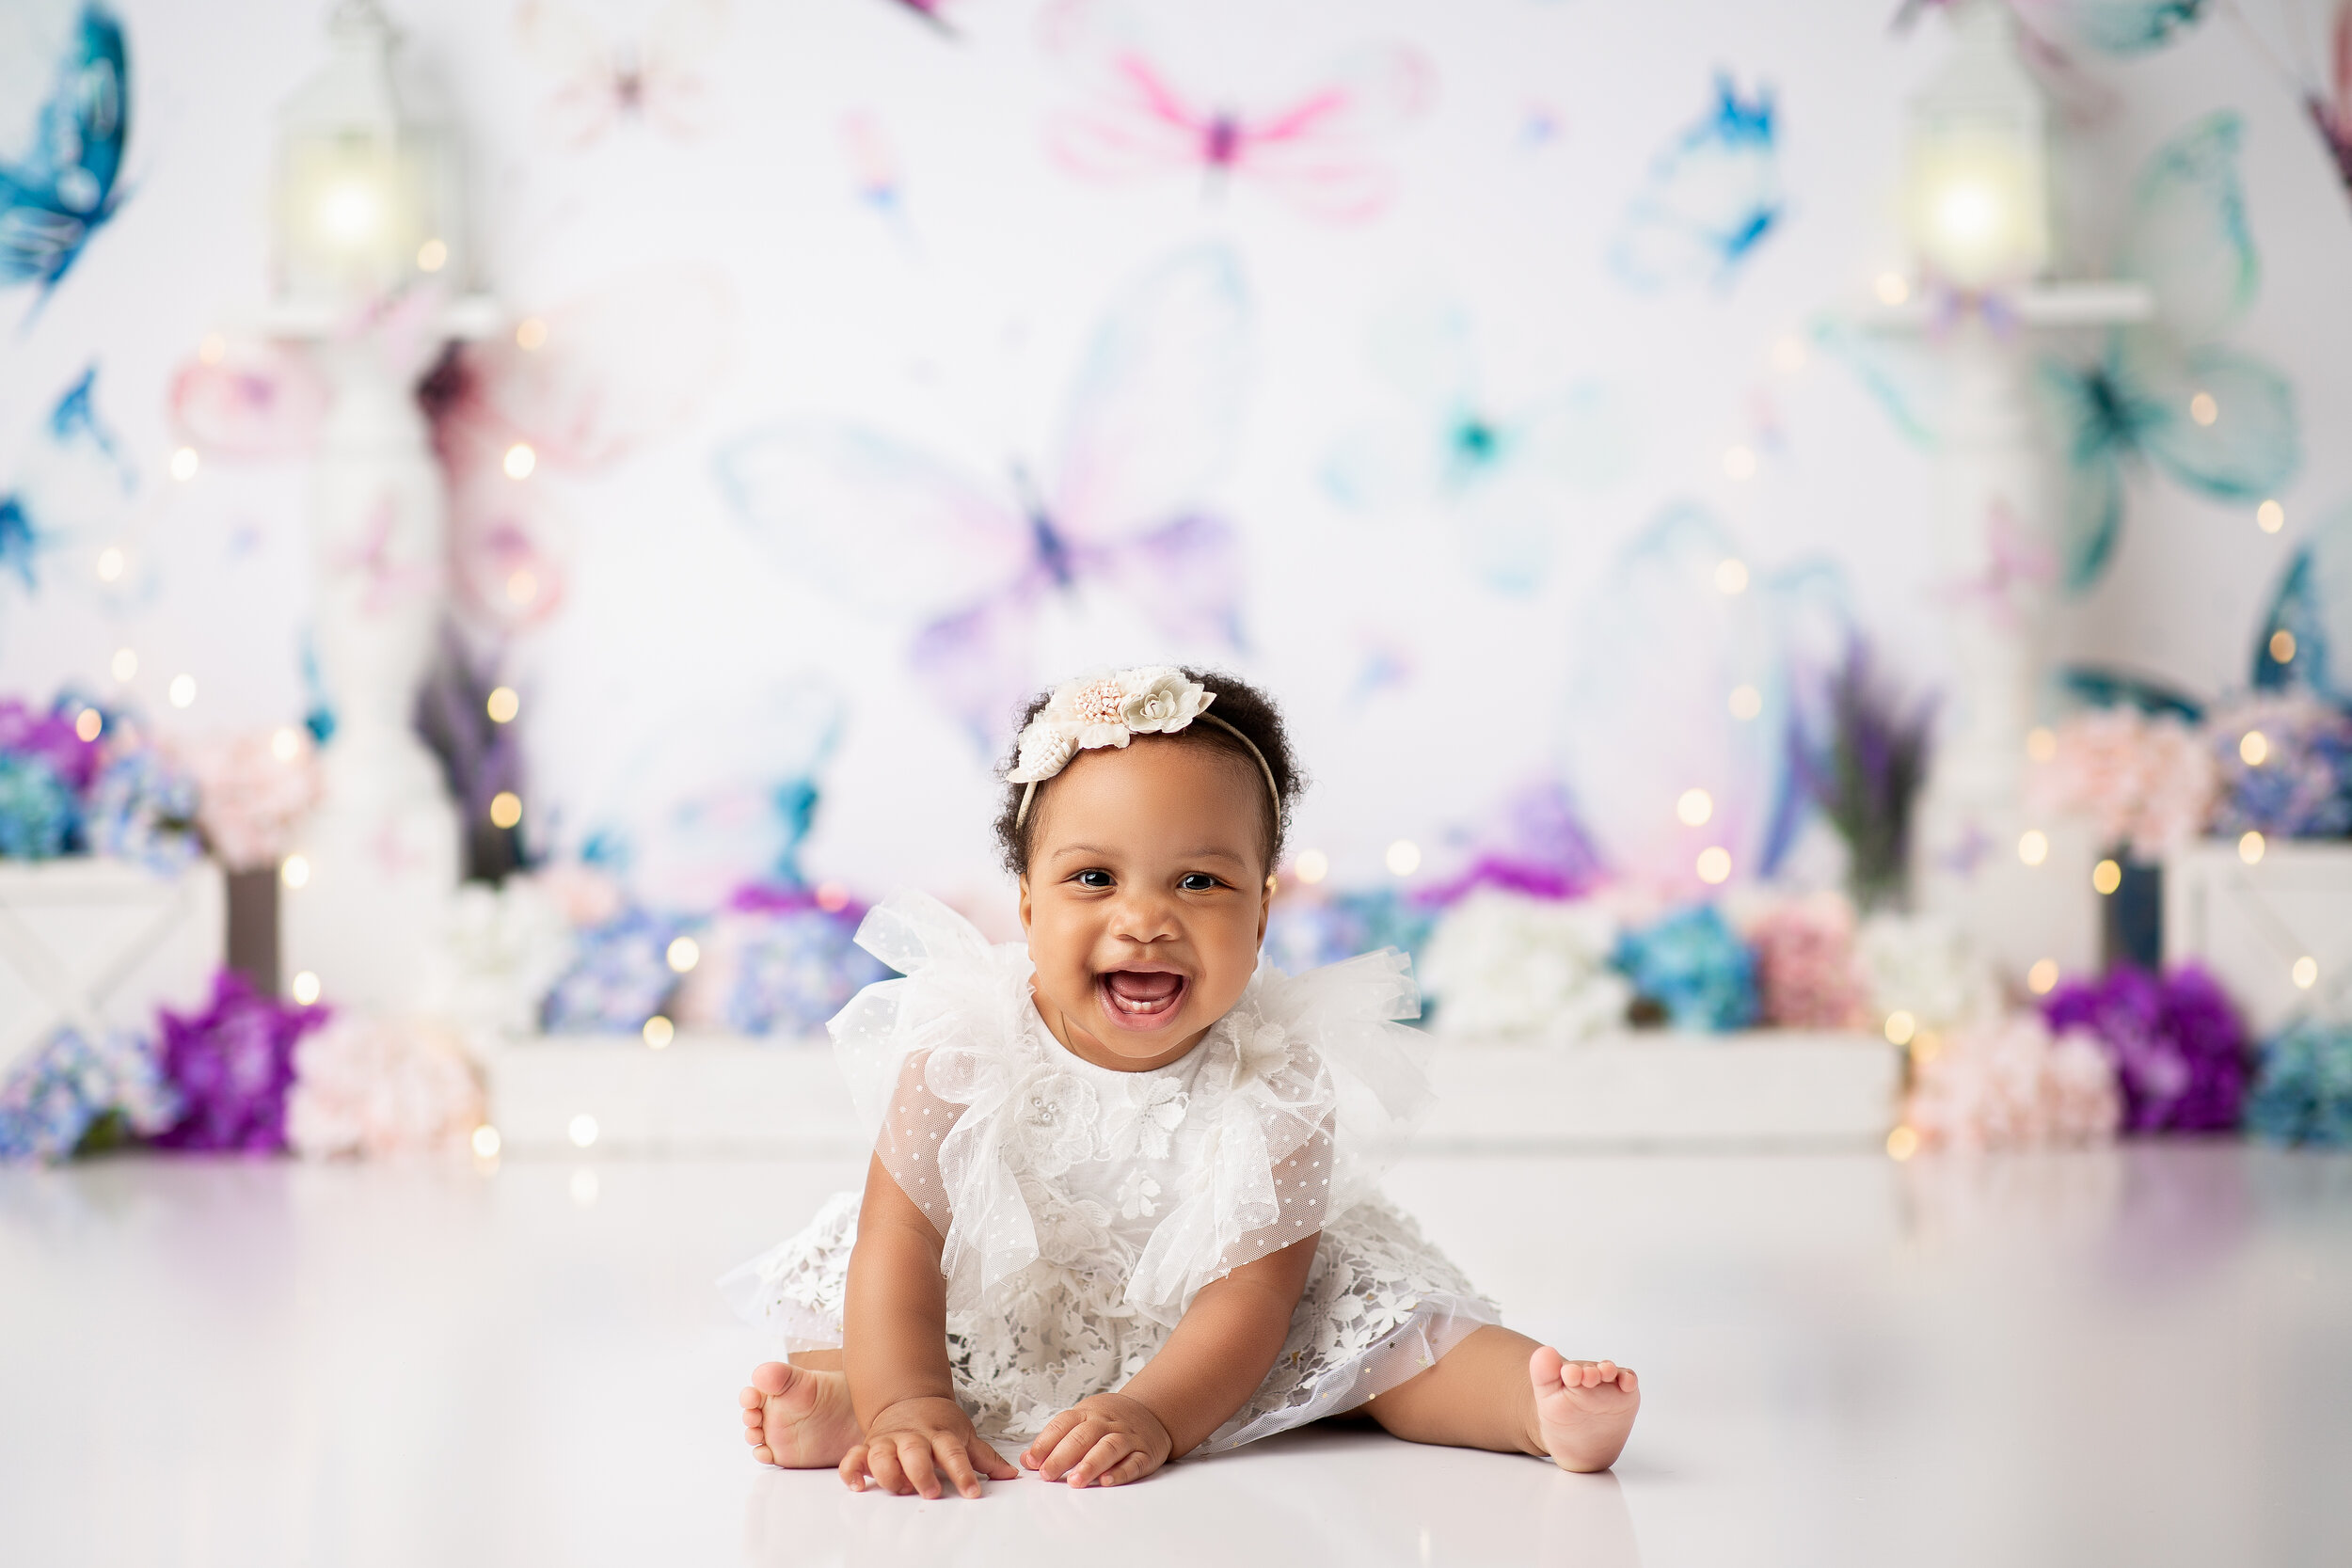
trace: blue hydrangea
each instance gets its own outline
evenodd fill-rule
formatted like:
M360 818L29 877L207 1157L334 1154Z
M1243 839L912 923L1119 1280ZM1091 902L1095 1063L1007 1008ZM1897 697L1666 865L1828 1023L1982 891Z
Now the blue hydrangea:
M1276 967L1293 974L1391 946L1411 954L1427 942L1438 911L1390 889L1339 894L1321 898L1286 900L1277 905L1269 920L1263 953Z
M92 1039L70 1026L60 1028L18 1062L0 1085L0 1160L61 1160L70 1156L103 1117L119 1113L134 1132L152 1133L168 1125L178 1114L178 1100L164 1073L153 1040L130 1031L108 1031Z
M2283 1145L2306 1144L2334 1148L2352 1147L2352 1024L2305 1020L2291 1025L2263 1047L2256 1083L2245 1104L2244 1121L2248 1130L2264 1140Z
M684 927L679 920L633 908L603 926L579 936L573 966L551 987L543 1006L543 1026L550 1032L633 1033L660 1009L678 979L666 961L668 945Z
M1700 905L1676 911L1649 927L1621 934L1614 956L1615 964L1631 979L1639 994L1661 1006L1676 1028L1721 1032L1746 1027L1758 1012L1753 955L1712 906Z
M81 834L80 812L72 790L47 761L38 756L0 753L0 859L39 861L59 857L75 848Z
M890 970L852 942L857 921L815 908L736 917L735 970L723 1002L725 1021L731 1028L749 1035L806 1035L819 1030L863 986L889 977Z
M90 792L83 830L90 852L139 862L162 873L175 873L199 858L203 850L196 827L198 793L193 778L172 768L159 752L144 749L116 757L103 768Z

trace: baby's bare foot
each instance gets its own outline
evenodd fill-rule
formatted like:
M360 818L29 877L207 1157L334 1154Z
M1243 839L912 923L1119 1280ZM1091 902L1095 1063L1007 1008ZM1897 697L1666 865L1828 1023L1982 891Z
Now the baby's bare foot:
M739 1398L746 1439L759 1463L788 1468L834 1468L862 1438L843 1372L796 1368L781 1361L756 1366Z
M1626 1444L1641 1401L1635 1373L1610 1361L1567 1361L1549 1347L1539 1347L1531 1357L1529 1371L1534 1387L1537 1425L1543 1448L1562 1468L1578 1472L1601 1471L1613 1465Z

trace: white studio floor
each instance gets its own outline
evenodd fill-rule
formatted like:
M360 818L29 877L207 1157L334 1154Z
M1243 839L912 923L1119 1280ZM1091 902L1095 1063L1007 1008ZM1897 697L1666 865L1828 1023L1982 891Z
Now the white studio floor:
M1416 1157L1389 1184L1524 1329L1641 1370L1646 1409L1615 1474L1572 1478L1529 1459L1412 1448L1366 1432L1311 1431L1104 1494L1005 1482L977 1503L847 1495L832 1476L758 1470L739 1439L734 1393L759 1348L709 1291L715 1274L783 1234L857 1167L850 1162L508 1161L502 1169L126 1159L0 1174L0 1560L13 1565L543 1564L2344 1564L2352 1549L2352 1159L2208 1144L1977 1160L1820 1155Z

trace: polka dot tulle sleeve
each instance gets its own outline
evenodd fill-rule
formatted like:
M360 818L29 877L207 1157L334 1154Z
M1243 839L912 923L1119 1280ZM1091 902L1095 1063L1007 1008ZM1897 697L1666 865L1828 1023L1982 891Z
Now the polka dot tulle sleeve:
M1332 1140L1327 1121L1295 1150L1272 1162L1271 1173L1278 1216L1271 1223L1246 1232L1226 1249L1220 1259L1221 1270L1230 1271L1320 1233L1328 1217L1333 1173Z
M875 1154L890 1176L925 1214L944 1239L951 1227L951 1209L941 1176L939 1156L941 1145L966 1107L938 1098L925 1078L930 1053L919 1053L908 1057L876 1140Z

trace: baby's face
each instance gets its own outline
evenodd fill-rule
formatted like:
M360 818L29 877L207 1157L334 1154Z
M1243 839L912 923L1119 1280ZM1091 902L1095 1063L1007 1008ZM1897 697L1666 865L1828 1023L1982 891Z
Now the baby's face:
M1021 912L1036 971L1035 990L1040 1013L1064 1045L1088 1061L1118 1069L1144 1070L1181 1057L1238 1000L1255 967L1272 895L1263 855L1264 783L1248 762L1214 748L1140 736L1124 749L1086 751L1038 791L1030 868L1021 884Z

